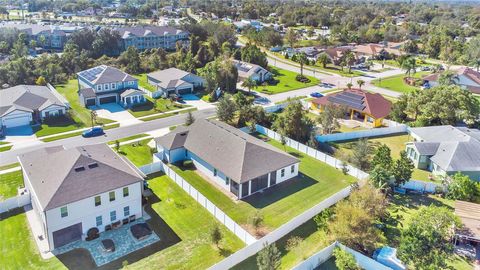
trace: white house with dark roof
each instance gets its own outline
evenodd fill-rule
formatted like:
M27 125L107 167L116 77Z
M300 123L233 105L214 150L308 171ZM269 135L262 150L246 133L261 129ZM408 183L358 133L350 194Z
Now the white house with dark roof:
M25 187L31 198L31 204L36 217L42 226L42 236L48 241L49 251L72 242L84 239L88 230L95 227L101 232L110 228L115 224L120 224L142 217L142 195L144 175L128 160L120 156L105 144L98 144L66 149L61 146L50 147L23 154L18 157L23 173Z
M186 160L191 160L198 171L217 185L230 192L239 199L243 198L297 176L298 174L299 160L292 156L242 131L222 122L214 120L201 119L194 122L190 127L179 127L165 136L155 139L158 152L154 155L154 159L170 163L182 162Z
M40 122L48 118L65 115L69 107L68 103L52 86L20 85L0 90L0 129L5 128L9 128L29 125L33 122Z
M238 73L238 77L240 81L243 81L249 78L250 78L258 83L262 83L271 79L273 75L269 71L262 67L258 65L241 61L237 60L233 60L233 64L237 69Z
M168 26L133 26L131 27L122 27L114 29L119 33L122 40L122 47L125 51L128 47L133 46L140 50L159 48L170 50L175 50L177 41L184 42L188 42L189 33L180 29Z
M410 134L415 140L406 144L406 149L407 155L413 162L416 168L431 171L433 175L437 175L441 176L452 175L459 172L469 176L473 180L480 181L480 130L461 127L455 127L448 125L443 126L437 126L414 128L410 128Z
M194 89L203 87L205 83L204 79L192 73L188 72L175 68L168 68L168 69L156 71L151 73L147 74L147 79L148 83L156 87L157 91L153 93L154 98L160 96L166 97L171 94L178 94L176 95L184 94L193 93Z
M96 106L108 103L117 103L125 107L131 107L146 102L145 93L138 89L138 79L116 68L104 65L101 65L96 67L77 73L79 91L78 91L80 103L85 106Z

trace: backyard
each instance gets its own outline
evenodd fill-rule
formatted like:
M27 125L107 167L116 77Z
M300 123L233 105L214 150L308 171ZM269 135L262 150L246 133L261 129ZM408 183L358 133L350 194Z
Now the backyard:
M152 140L151 138L131 143L120 146L118 153L128 158L132 163L138 167L148 164L153 162L152 157L152 153L153 155L152 148L147 144Z
M127 269L149 269L153 265L160 269L205 269L243 247L245 244L223 226L219 224L211 214L191 198L169 178L163 175L156 175L151 177L148 183L154 194L149 200L146 210L152 218L148 222L150 226L159 236L161 240L149 246L103 266L99 269L120 269L125 262L129 264ZM0 230L3 236L0 248L0 261L10 269L91 269L95 267L89 254L81 250L75 250L44 261L39 254L27 223L25 214L18 209L0 217ZM223 236L218 248L211 243L209 234L215 224L218 224Z
M298 73L270 66L269 65L269 70L273 75L273 79L275 83L266 82L265 85L260 85L254 90L268 94L275 94L285 92L316 85L321 81L315 78L310 76L306 76L310 81L309 83L305 83L297 81L296 76L300 74Z
M151 92L155 92L156 91L156 87L148 83L147 76L147 74L145 73L140 73L142 74L134 75L132 76L138 79L138 85L143 88Z
M400 74L402 75L397 75L381 79L377 79L371 82L374 84L374 85L380 87L388 89L394 91L402 93L407 93L416 90L420 89L420 87L412 86L405 83L403 79L403 78L407 76L404 74ZM415 78L421 78L426 75L430 73L428 72L417 72L412 76Z
M283 224L352 183L355 182L355 178L344 174L340 171L300 152L290 147L286 147L287 152L295 156L301 160L299 176L268 189L264 192L253 195L241 200L237 201L229 197L218 188L205 179L196 172L192 166L172 166L172 168L193 186L238 223L252 232L254 231L249 222L259 209L264 218L264 226L259 230L263 232L269 232ZM282 150L285 148L278 142L271 139L268 143Z
M21 170L17 171L16 171L3 174L0 174L0 201L17 195L17 191L19 187L23 186L23 175Z

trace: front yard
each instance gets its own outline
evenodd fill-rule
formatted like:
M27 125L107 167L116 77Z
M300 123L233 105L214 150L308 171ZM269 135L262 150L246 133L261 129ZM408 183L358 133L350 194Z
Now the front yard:
M153 139L147 139L127 144L120 146L118 153L128 158L132 163L138 167L140 167L144 165L149 164L153 162L152 155L153 153L151 148L147 144Z
M256 213L258 209L264 218L264 227L260 230L266 232L271 231L312 207L355 181L353 177L344 174L340 171L302 153L292 148L286 147L287 152L301 159L299 176L264 191L238 201L234 201L218 188L203 178L194 170L190 167L184 167L172 166L175 171L228 215L238 223L252 232L253 230L250 224L251 219ZM283 146L278 141L270 140L269 143L278 148L284 150Z
M18 188L23 186L23 175L21 170L17 171L16 171L3 174L0 174L0 201L12 197L16 196Z
M375 80L371 82L376 86L388 89L394 91L402 93L414 92L412 91L420 89L420 87L412 86L405 83L403 79L407 75L401 74L402 75L397 75L380 79ZM430 73L428 72L417 72L412 76L415 78L421 78L426 75Z
M294 72L274 67L269 65L269 69L273 76L273 80L277 83L272 83L268 82L264 83L266 85L259 85L255 90L263 93L270 94L275 94L285 92L316 85L321 82L315 78L310 76L306 76L310 81L309 83L305 83L297 81L296 77L299 73Z
M164 98L155 99L147 97L146 103L139 105L133 107L128 110L132 115L138 118L139 117L145 116L153 114L162 113L170 111L185 108L190 106L186 105L183 105Z

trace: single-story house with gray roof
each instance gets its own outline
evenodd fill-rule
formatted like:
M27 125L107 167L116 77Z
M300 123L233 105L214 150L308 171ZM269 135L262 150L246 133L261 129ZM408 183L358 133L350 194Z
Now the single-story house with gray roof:
M168 69L156 71L151 73L147 74L147 79L148 83L156 87L156 91L153 93L153 97L161 97L159 96L167 97L171 94L177 94L177 95L193 93L195 89L203 87L205 83L204 79L192 73L188 72L175 68L168 68Z
M16 86L0 90L0 130L4 128L9 128L29 125L33 122L40 122L45 119L56 116L65 115L65 114L69 107L68 102L50 85L46 86L28 85L18 85Z
M95 228L102 232L113 224L126 222L142 217L142 196L144 175L127 159L119 155L105 144L98 144L66 149L61 146L48 147L20 155L18 159L22 168L26 192L30 194L32 208L38 221L42 226L42 236L47 242L50 251L69 243L85 239L88 229Z
M207 177L218 186L230 192L239 199L243 198L297 176L299 163L298 159L242 131L220 121L204 119L199 119L190 126L186 127L179 127L166 135L162 137L155 139L158 151L154 156L154 160L161 160L167 163L176 163L191 160L201 175Z
M463 127L455 127L448 125L443 126L437 126L414 128L410 128L410 134L415 140L406 144L406 149L407 155L413 162L416 168L431 171L433 175L443 176L452 175L459 172L469 176L473 180L480 181L480 130Z

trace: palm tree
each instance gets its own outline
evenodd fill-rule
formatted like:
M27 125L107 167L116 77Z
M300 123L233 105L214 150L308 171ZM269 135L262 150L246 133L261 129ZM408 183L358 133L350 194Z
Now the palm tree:
M250 94L251 90L251 89L255 89L257 86L257 82L251 78L247 78L242 84L242 87L244 87L248 89Z
M361 90L362 87L365 83L365 81L360 79L358 81L357 79L357 84Z
M299 63L300 65L300 73L303 78L303 66L308 63L308 59L305 53L296 53L292 58L292 60Z
M344 65L348 67L348 73L351 73L351 68L355 61L355 56L353 52L349 50L347 50L343 56L343 59Z
M401 67L404 71L405 69L406 74L408 74L408 78L411 78L412 71L414 75L416 72L417 65L416 64L416 59L413 57L409 57L402 62Z
M327 54L326 53L322 53L318 55L317 59L317 63L321 64L323 68L326 68L327 64L331 61L330 60Z
M352 88L353 84L351 83L347 83L346 85L349 90Z

